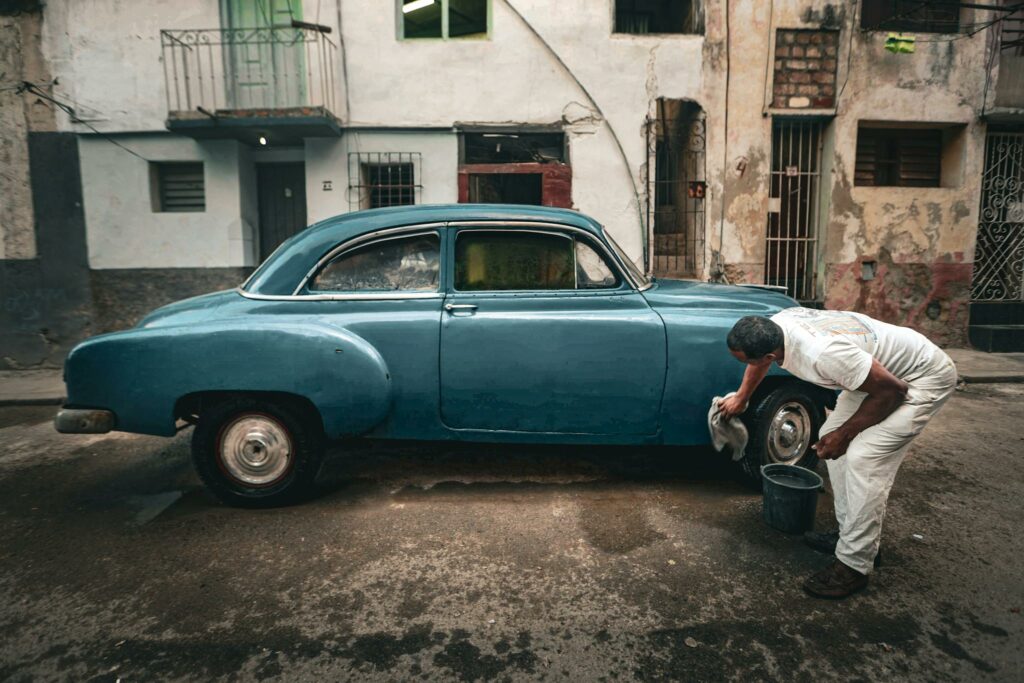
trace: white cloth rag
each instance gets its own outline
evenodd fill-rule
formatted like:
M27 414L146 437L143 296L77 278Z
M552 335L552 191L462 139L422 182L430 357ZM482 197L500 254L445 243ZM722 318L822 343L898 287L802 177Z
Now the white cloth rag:
M736 416L724 420L719 406L719 402L735 395L736 392L730 392L724 397L714 397L708 415L708 425L713 447L720 453L727 444L730 448L733 461L739 461L744 457L744 453L749 437L746 425Z

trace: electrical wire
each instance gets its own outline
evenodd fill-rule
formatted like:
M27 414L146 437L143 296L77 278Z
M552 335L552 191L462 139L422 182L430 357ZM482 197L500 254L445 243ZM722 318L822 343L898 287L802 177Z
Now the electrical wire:
M772 49L774 10L774 0L771 0L769 6L769 15L768 30L766 42L767 47L766 52L765 69L764 83L763 81L764 90L762 111L762 115L766 114L771 102L774 98L769 94L771 81L768 76L771 72L770 66L773 62L774 52Z
M105 133L97 129L88 122L78 117L72 105L60 101L54 98L45 92L32 82L24 81L19 89L19 93L29 92L41 98L50 102L69 115L71 121L85 126L102 138L132 155L148 163L152 161L122 144L112 137Z
M612 136L630 181L633 192L643 238L644 254L644 262L646 267L648 260L648 252L649 248L646 224L639 191L622 144L614 128L596 101L583 84L552 47L520 12L511 4L510 0L501 0L510 9L554 58L566 73L570 76L599 115Z
M837 91L835 104L838 112L839 101L849 80L852 52L852 47L855 30L859 17L858 7L862 4L859 2L855 2L854 15L850 26L849 33L847 56L844 78L841 88Z

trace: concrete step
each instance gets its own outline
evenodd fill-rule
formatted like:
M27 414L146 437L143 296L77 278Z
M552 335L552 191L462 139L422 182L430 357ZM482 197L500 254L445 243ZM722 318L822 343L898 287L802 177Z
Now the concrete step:
M988 352L1017 352L1024 351L1024 324L1009 324L977 325L971 324L968 329L970 342L977 349Z

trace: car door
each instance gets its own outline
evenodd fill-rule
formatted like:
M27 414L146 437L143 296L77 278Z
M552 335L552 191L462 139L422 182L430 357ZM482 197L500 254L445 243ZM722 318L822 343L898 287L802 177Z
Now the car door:
M389 418L373 432L375 436L403 438L440 438L446 434L438 420L437 387L438 330L444 294L440 261L444 242L441 226L431 225L390 230L338 246L311 277L301 293L318 300L298 304L303 315L315 314L318 319L347 329L369 342L384 359L391 384L391 406ZM341 393L360 392L360 387L347 382L345 376L323 378Z
M666 365L666 341L662 320L622 275L602 245L589 234L566 227L529 227L494 224L449 228L447 291L440 334L440 394L442 422L451 429L561 434L652 435L657 432Z

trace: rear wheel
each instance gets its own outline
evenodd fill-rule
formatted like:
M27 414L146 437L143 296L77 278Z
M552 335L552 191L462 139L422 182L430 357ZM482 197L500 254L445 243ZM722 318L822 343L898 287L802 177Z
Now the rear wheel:
M324 450L324 438L318 417L291 402L245 397L225 399L201 412L192 440L193 463L201 479L214 495L228 505L243 507L272 507L294 503L309 497L312 493Z
M755 399L742 418L748 427L749 438L743 459L738 463L743 477L752 485L760 487L761 481L760 467L765 464L776 463L797 465L814 469L817 461L816 453L810 447L818 440L818 432L825 419L825 411L819 395L811 388L796 382L788 382Z

